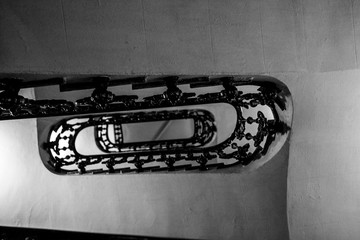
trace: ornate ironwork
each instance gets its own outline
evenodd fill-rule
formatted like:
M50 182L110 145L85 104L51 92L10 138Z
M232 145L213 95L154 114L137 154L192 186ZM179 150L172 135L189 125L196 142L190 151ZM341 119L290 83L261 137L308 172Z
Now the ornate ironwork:
M240 165L244 166L266 155L272 143L276 140L277 136L286 135L290 129L291 117L284 121L283 117L290 95L287 88L278 81L272 78L259 76L234 76L213 78L207 77L202 77L187 79L175 76L164 78L163 84L168 88L164 93L151 96L140 99L135 95L128 95L118 96L107 90L109 79L97 83L91 96L73 102L65 100L34 100L25 98L19 95L19 86L8 81L0 81L3 90L0 94L0 120L23 118L71 115L82 115L71 119L63 120L57 123L51 128L48 140L43 146L47 153L49 158L46 166L52 171L60 174L79 173L147 172L183 170L205 170ZM188 139L177 139L157 142L123 143L121 125L123 123L192 118L195 124L194 136ZM210 113L193 105L213 104L214 103L223 103L231 105L235 109L237 117L234 131L223 141L214 145L208 144L216 133L215 120ZM80 131L89 126L94 126L98 148L104 154L90 155L82 155L77 152L75 146L75 139ZM223 90L214 93L200 94L189 92L182 92L177 84L190 83L191 88L216 85L223 85ZM115 142L111 142L106 134L109 124L113 124L115 131ZM167 107L192 106L196 109L184 110L166 110ZM257 111L256 117L252 116L245 117L243 113L247 108ZM244 92L240 90L244 86L258 87L255 92ZM266 106L271 113L271 117L261 111L256 110L258 106ZM247 132L246 125L257 125L256 133ZM142 88L142 84L154 84L146 81L132 86L136 88ZM221 159L220 163L208 163L212 159ZM76 122L76 118L82 121Z
M69 120L61 124L61 126L70 125L63 129L73 128L78 132L84 128L90 126L95 126L96 141L98 148L104 152L119 152L142 151L154 151L168 149L184 150L186 148L203 146L211 141L214 137L216 133L216 129L214 116L209 111L197 109L197 110L160 111L152 112L139 112L127 114L115 114L99 117L93 117L89 116L87 122L82 122L77 124L68 124ZM147 141L126 143L123 141L123 137L121 125L128 123L140 123L147 122L176 120L179 119L193 119L194 125L194 133L191 138L183 139L173 139L154 141ZM112 143L109 139L109 129L110 124L114 126L115 143ZM56 129L53 133L60 135Z
M182 152L188 152L190 148L195 148L209 143L214 137L216 133L216 127L214 122L214 118L210 112L202 110L181 110L179 111L169 111L149 112L147 113L141 112L126 114L113 114L105 116L87 116L79 118L64 120L59 123L54 127L49 136L49 141L45 145L54 161L55 169L60 170L63 166L77 165L81 173L85 173L85 166L96 164L101 162L105 163L108 168L112 170L113 165L125 162L132 156L132 161L140 170L146 162L154 161L154 155L158 155L164 158L162 154L174 154ZM193 118L195 128L192 138L129 143L125 143L121 141L116 144L110 142L107 138L108 130L105 128L111 124L116 125L127 123L163 120L186 119ZM105 153L111 153L113 154L93 155L84 155L79 153L75 147L75 141L78 134L84 129L91 126L95 126L96 142L99 148ZM171 166L171 162L168 157L165 162ZM145 156L147 160L139 159ZM117 140L122 139L116 137Z
M19 83L16 79L3 79L0 83L0 90L2 87L3 91L0 94L0 120L8 120L22 118L32 118L37 117L48 116L61 115L74 112L76 111L75 104L69 101L63 100L37 100L29 99L19 95L20 88Z

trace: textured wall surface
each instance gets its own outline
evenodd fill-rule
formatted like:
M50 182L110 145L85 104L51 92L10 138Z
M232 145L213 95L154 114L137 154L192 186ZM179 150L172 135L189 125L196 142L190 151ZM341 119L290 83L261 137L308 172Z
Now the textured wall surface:
M278 77L286 83L292 92L294 100L294 112L293 131L291 141L288 178L288 214L291 239L359 239L360 231L358 227L360 223L360 195L359 188L360 180L359 176L360 170L359 156L360 130L358 123L360 119L359 111L360 89L360 70L345 71L305 74L286 74Z
M358 148L358 114L360 66L360 0L312 0L176 1L44 1L0 1L0 72L82 73L151 74L203 74L232 73L236 74L261 73L269 74L285 82L293 93L295 112L290 152L287 199L288 221L291 239L358 239L359 214L360 210ZM118 196L110 199L98 196L97 191L89 190L90 196L83 195L88 177L64 179L52 176L41 168L35 147L28 143L36 141L35 121L15 121L0 125L2 133L7 133L14 137L13 142L1 136L1 178L8 179L17 174L36 174L39 182L46 182L50 176L54 179L54 184L41 184L33 189L29 187L35 180L21 181L17 178L10 183L1 180L1 219L1 224L10 225L55 227L58 220L64 223L63 228L79 227L96 231L115 231L81 220L82 212L88 212L85 206L96 205L100 207L90 214L90 218L111 205L122 210L123 205L133 203L133 196L144 197L140 193L154 185L160 186L154 192L136 202L142 209L149 205L152 209L145 218L137 218L142 212L138 209L128 208L120 214L115 210L108 214L115 218L116 231L125 233L152 234L155 226L159 226L157 234L161 235L169 233L179 236L189 231L192 237L205 237L214 230L216 236L236 237L240 234L249 239L264 239L264 224L272 223L274 215L263 213L274 210L271 204L279 190L278 185L285 174L286 163L277 159L257 171L253 187L235 184L244 178L251 180L253 176L206 176L188 176L181 180L173 177L184 194L182 200L194 207L185 210L178 207L182 204L168 182L147 176L146 185L141 185L142 180L132 176L131 183L137 188L128 188L129 194L122 195L120 189L130 186L129 181L119 181L120 177L110 177L112 184L106 184L101 180L96 182L103 196ZM38 205L48 200L61 199L60 190L67 192L72 205L81 212L71 211L71 219L51 219L59 208L68 208L70 203L62 201ZM202 229L190 229L206 221L209 214L221 216ZM170 219L175 211L179 212L190 217L163 221L167 215ZM236 213L231 206L245 211L245 219L235 217ZM9 163L6 156L14 153L9 169L2 167ZM278 233L268 225L275 239ZM160 195L162 205L154 205ZM269 179L268 174L274 177L274 181L261 182ZM280 176L273 176L275 169L281 172ZM255 199L259 204L248 204ZM238 227L227 231L228 226ZM240 191L250 191L244 196ZM28 150L20 151L27 144ZM142 219L154 219L151 223ZM101 215L105 222L108 216ZM221 197L226 194L234 197ZM211 204L205 199L212 199ZM29 205L22 205L26 201Z
M355 0L242 0L211 1L201 0L192 1L182 0L174 1L158 0L154 1L142 0L129 1L43 0L30 1L15 0L0 2L1 9L0 22L0 63L2 72L31 72L112 73L145 74L156 73L264 73L287 72L323 72L359 68L360 40L360 2Z

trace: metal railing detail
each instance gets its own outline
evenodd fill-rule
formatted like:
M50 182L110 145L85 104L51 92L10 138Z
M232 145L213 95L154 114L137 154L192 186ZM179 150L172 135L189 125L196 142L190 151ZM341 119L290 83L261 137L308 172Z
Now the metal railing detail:
M50 130L46 141L41 144L48 157L44 164L54 173L63 174L154 172L184 170L198 170L202 171L225 168L237 165L245 166L262 158L268 154L270 148L281 138L287 137L291 126L292 110L291 96L286 86L274 78L263 76L248 76L198 77L186 78L179 76L164 77L157 81L147 82L146 76L135 78L133 89L138 89L155 86L166 86L167 88L163 93L145 97L141 99L136 95L115 95L106 88L113 82L109 77L96 78L95 89L90 97L83 98L73 102L66 100L34 100L25 98L19 95L19 91L25 83L21 81L0 80L0 86L3 90L0 94L0 120L41 117L62 116L74 116L54 123ZM194 134L191 138L181 139L171 139L158 141L124 142L122 124L155 121L168 121L177 119L192 119L194 123ZM236 110L236 122L234 130L222 141L210 145L217 133L217 125L222 124L217 122L212 113L198 107L203 105L220 103L228 104ZM75 146L76 139L80 131L90 126L94 128L94 132L96 144L101 154L84 155L78 152ZM203 94L197 94L193 92L183 92L177 84L190 84L190 88L222 85L224 90ZM62 80L51 81L64 89L72 88L63 84ZM110 141L109 134L109 125L114 127L114 140ZM246 116L243 112L251 109L256 112L256 116ZM256 87L256 91L248 92L241 90L246 86ZM255 124L257 132L248 132L247 126ZM262 110L256 110L260 106L266 107L270 115ZM190 108L184 110L184 106ZM76 88L82 85L77 84Z

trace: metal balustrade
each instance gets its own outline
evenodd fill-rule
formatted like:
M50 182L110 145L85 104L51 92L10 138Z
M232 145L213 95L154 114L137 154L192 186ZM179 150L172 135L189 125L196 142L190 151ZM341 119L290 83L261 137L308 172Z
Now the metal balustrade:
M0 120L6 120L26 118L40 118L56 116L69 116L59 121L53 123L48 132L48 138L40 144L44 150L42 156L48 158L44 162L48 169L57 174L84 174L164 172L185 171L210 171L237 166L245 166L266 156L274 142L287 137L291 126L292 104L290 92L284 84L273 78L265 76L221 76L198 77L174 76L152 78L145 76L117 80L110 77L90 77L81 82L76 79L72 82L59 77L48 80L49 85L59 85L62 91L76 90L94 87L91 96L74 101L64 100L35 100L25 98L18 93L20 89L26 87L35 87L46 85L47 80L31 81L7 78L0 81L0 86L3 90L0 94ZM137 142L124 142L123 124L176 120L191 119L194 125L193 136L183 139L148 140ZM235 127L222 142L211 143L217 134L217 126L224 123L218 122L212 113L198 107L209 104L227 104L236 110ZM166 90L161 94L140 98L136 95L116 95L107 89L110 86L132 83L134 89L138 89L161 86L166 86ZM94 128L94 139L99 152L92 154L81 154L76 147L77 136L88 127ZM202 94L194 92L184 92L177 86L187 84L193 89L211 86L223 86L221 91ZM256 116L246 116L245 112L251 110L256 112ZM242 90L246 86L252 86L255 90L246 92ZM253 131L249 131L248 126L253 126ZM110 130L113 137L109 138ZM134 79L133 83L128 79Z

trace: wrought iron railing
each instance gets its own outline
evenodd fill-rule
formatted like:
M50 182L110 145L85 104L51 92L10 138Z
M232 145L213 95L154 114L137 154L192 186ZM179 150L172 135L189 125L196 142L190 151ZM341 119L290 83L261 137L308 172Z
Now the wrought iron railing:
M115 95L106 88L116 82L120 84L132 82L127 79L115 80L110 77L89 78L91 82L67 82L61 78L50 79L49 83L60 85L60 89L72 90L91 87L95 88L91 96L73 102L66 100L36 100L24 98L18 94L21 87L36 87L40 83L45 86L46 80L37 82L12 79L3 79L0 86L3 90L0 94L0 120L27 118L39 118L55 116L70 116L53 123L48 132L48 136L41 144L44 150L42 156L48 158L44 162L49 169L57 174L90 173L168 172L179 170L191 170L204 171L225 168L237 165L245 166L269 155L269 149L276 142L287 137L291 125L292 105L290 93L286 86L274 78L263 76L186 77L182 76L159 77L149 80L149 77L142 76L133 78L133 89L160 86L167 86L166 92L140 99L135 95ZM191 119L194 124L193 134L190 138L180 139L168 139L156 141L124 142L122 124L156 121L169 121L177 119ZM214 117L212 113L198 106L218 103L231 105L236 111L235 127L222 142L211 143L217 134L217 125L221 124ZM93 127L96 145L101 153L83 154L78 151L75 144L78 134L87 127ZM189 84L193 88L222 85L224 90L203 94L184 92L177 86L181 84ZM256 112L256 116L246 116L242 113L251 109ZM247 125L256 125L256 133L247 131ZM113 140L109 136L109 125L113 127ZM241 90L247 86L256 87L253 91ZM258 109L259 105L265 107L270 114Z

